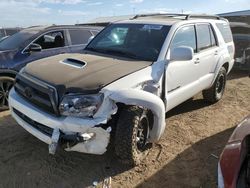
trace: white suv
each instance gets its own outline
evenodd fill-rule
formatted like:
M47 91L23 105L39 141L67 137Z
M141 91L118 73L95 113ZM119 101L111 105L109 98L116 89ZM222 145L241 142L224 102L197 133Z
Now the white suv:
M226 78L234 63L234 45L230 28L227 20L216 16L200 15L166 14L152 14L150 15L139 15L130 20L122 21L109 25L90 42L82 54L63 54L39 60L26 66L17 76L15 85L9 95L9 104L12 115L21 126L36 137L48 144L50 153L55 153L58 142L64 147L66 151L76 151L85 153L100 154L104 153L110 141L110 135L112 135L116 155L125 162L134 165L139 163L147 150L149 143L158 142L165 129L165 113L176 106L202 91L204 98L213 103L221 99L225 88Z

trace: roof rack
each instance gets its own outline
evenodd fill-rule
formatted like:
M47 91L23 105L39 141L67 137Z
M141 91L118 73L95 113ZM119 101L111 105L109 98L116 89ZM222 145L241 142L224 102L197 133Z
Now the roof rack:
M219 20L223 19L223 18L217 15L213 15L201 14L190 14L186 16L186 20L188 20L194 18L210 19L214 19Z
M133 17L132 19L136 19L142 17L148 17L161 16L171 18L177 18L185 20L194 19L199 19L197 18L204 19L212 19L221 20L225 19L217 15L198 14L173 14L169 13L163 14L159 13L155 13L153 14L139 14Z
M157 13L154 13L150 14L140 14L136 15L131 19L136 19L142 17L146 17L161 16L172 17L183 16L187 16L184 14L171 14L163 13L165 14Z

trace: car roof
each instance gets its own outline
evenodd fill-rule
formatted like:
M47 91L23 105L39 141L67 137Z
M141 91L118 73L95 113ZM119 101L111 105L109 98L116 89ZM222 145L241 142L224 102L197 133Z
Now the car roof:
M194 14L144 14L142 15L137 15L134 17L128 20L126 20L115 22L118 23L129 23L148 24L154 24L169 25L167 26L172 25L178 22L183 22L183 21L187 22L189 21L193 22L197 21L202 21L209 22L218 20L225 20L223 21L227 20L223 18L216 15L212 15L200 14L202 15Z
M148 18L138 18L140 19L125 20L117 22L114 23L122 23L126 24L127 23L142 24L152 24L167 25L172 25L177 22L181 21L182 20L172 19L164 19Z
M46 30L62 29L86 29L95 30L99 30L99 31L103 29L103 27L90 26L86 26L72 25L53 25L51 26L34 26L23 29L25 31L36 31L38 32Z

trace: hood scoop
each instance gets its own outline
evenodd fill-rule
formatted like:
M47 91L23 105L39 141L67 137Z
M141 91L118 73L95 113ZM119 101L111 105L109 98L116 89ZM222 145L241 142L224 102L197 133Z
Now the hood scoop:
M67 58L59 62L66 65L71 66L75 68L83 68L88 64L86 62L76 59L71 58Z

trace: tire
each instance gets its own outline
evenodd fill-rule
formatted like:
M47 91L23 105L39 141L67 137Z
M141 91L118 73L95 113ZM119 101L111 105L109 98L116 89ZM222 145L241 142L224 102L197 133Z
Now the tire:
M211 103L215 103L219 101L222 97L223 96L226 84L227 74L226 69L223 67L222 67L219 72L214 83L212 87L206 90L202 90L203 98L206 100Z
M1 78L0 76L0 111L9 109L8 102L8 97L10 89L11 89L14 84L14 78L6 76L2 76Z
M115 137L115 152L118 157L122 163L133 166L138 165L142 159L146 156L147 152L147 141L149 133L150 122L148 118L148 111L144 109L134 106L126 106L121 110L119 118L117 123Z

